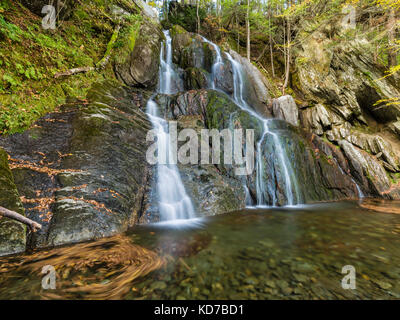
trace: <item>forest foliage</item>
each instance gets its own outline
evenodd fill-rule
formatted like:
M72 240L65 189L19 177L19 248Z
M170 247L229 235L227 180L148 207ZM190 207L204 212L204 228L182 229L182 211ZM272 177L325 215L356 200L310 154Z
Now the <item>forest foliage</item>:
M21 5L20 1L1 0L0 8L0 135L24 130L33 124L35 120L72 98L84 99L86 92L93 82L114 76L110 65L100 72L96 70L66 78L54 79L55 74L69 69L87 66L95 67L110 50L115 50L118 57L123 58L125 48L134 46L141 20L141 13L134 8L134 2L130 0L99 0L77 1L70 18L59 22L56 30L44 30L41 25L42 17L35 15ZM350 29L338 40L349 41L360 36L368 40L375 62L385 70L387 77L399 77L400 71L400 22L400 0L198 0L160 1L145 1L159 10L164 29L178 23L190 32L198 32L225 48L229 46L248 58L265 74L272 84L272 96L291 92L291 77L296 59L296 51L305 37L325 24L329 24L336 19L347 19L353 7L355 14L355 27ZM131 14L124 24L111 48L109 43L119 22L110 15L110 7L114 4L121 6Z

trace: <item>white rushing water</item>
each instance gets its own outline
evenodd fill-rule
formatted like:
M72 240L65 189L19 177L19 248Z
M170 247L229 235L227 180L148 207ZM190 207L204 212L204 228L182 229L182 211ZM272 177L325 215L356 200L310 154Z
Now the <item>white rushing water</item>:
M219 75L219 72L224 65L223 59L222 56L221 51L218 45L215 44L207 39L203 37L200 38L204 39L202 40L212 46L214 48L216 55L216 57L212 67L211 78L211 87L212 89L216 89L216 81Z
M248 112L263 122L264 126L264 131L261 139L257 144L256 180L257 205L265 205L266 203L265 195L267 192L267 187L263 178L264 169L262 158L262 146L266 141L267 137L271 137L275 148L275 153L278 159L279 164L285 184L285 195L289 206L301 203L300 195L296 179L292 168L280 141L279 136L274 132L270 130L269 123L272 119L265 119L251 109L244 98L245 86L242 67L240 63L233 59L229 53L226 54L232 66L233 74L234 89L233 98L239 107ZM277 205L277 201L275 192L270 192L273 196L272 203L273 206ZM296 200L294 193L292 185L295 187ZM291 176L294 178L292 182Z
M159 116L157 104L151 98L147 104L147 113L155 130L157 131L158 147L158 158L167 159L167 164L157 164L157 192L159 204L160 221L169 221L183 219L192 219L196 216L191 199L188 195L182 182L180 174L177 165L169 161L173 158L169 131L168 122ZM162 47L160 58L159 85L159 92L165 94L172 94L172 80L176 75L172 61L172 53L171 38L168 31L165 31L166 41Z

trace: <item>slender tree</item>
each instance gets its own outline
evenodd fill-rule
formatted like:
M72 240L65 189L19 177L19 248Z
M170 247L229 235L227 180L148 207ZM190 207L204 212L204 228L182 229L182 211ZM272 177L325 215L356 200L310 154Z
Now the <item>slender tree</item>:
M250 22L250 0L247 0L247 6L246 19L246 23L247 41L247 59L250 60L251 58L251 39Z

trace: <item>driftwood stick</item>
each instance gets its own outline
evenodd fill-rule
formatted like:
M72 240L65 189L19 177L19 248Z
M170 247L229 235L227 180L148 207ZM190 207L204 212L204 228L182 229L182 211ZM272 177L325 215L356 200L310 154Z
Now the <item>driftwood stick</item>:
M95 69L94 67L78 67L80 68L76 68L70 69L64 72L55 73L54 78L58 78L64 76L68 76L73 75L79 73L83 73L91 71Z
M38 223L27 218L20 214L13 211L11 211L3 207L0 207L0 216L3 216L11 219L16 220L25 224L34 232L38 231L37 230L42 228L42 226Z

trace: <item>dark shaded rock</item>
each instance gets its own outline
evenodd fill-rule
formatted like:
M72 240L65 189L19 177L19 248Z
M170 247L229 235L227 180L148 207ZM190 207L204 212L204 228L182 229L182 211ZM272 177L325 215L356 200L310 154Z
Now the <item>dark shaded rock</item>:
M57 17L61 19L68 19L71 15L77 3L74 1L62 0L64 1L53 1L53 5L55 8ZM21 0L22 5L23 5L36 15L44 17L48 13L44 14L42 12L43 7L52 3L52 1L46 0Z
M358 192L356 186L348 172L344 171L337 163L343 163L344 159L334 152L334 147L328 144L318 137L294 128L286 122L279 120L273 120L269 125L271 131L278 135L282 147L288 163L287 167L290 177L294 203L311 203L320 201L339 200L358 197ZM267 203L275 203L279 205L287 202L286 195L286 180L283 172L284 168L279 158L279 150L276 145L272 136L268 134L263 143L262 153L263 163L263 179L267 189L265 196ZM340 159L336 161L336 156Z
M178 164L180 175L186 191L190 197L194 206L197 215L204 216L215 215L237 210L243 209L245 206L246 195L242 180L232 172L232 166L228 166L223 164L216 165L212 164ZM165 114L165 119L177 120L178 126L178 130L187 129L193 129L197 132L199 144L201 140L201 130L205 128L205 117L202 115L207 113L207 103L209 103L209 96L214 94L221 97L221 100L225 102L230 100L224 94L214 91L201 90L197 91L191 91L174 95L157 95L154 100L159 103L161 114ZM158 196L156 192L156 182L154 178L151 183L151 190L148 195L146 205L146 214L141 218L141 222L159 221L158 204ZM181 142L177 145L179 147L185 142ZM197 158L201 158L200 152ZM167 110L163 110L163 105Z
M42 247L83 241L108 236L125 231L130 226L137 222L142 212L142 202L151 171L146 161L145 154L147 148L146 133L151 127L146 115L133 102L134 93L116 83L108 82L95 85L88 93L88 104L72 104L63 106L60 112L49 114L38 121L35 128L24 133L1 138L0 143L12 156L17 185L20 192L26 199L26 212L28 217L44 225L42 232L29 239L33 247Z
M194 90L201 89L209 87L209 82L210 74L205 71L197 68L189 68L185 71L184 76L185 90Z
M181 164L180 169L181 177L186 189L190 196L198 214L201 216L210 216L234 211L244 209L246 205L245 201L246 196L242 182L238 179L225 175L213 165L202 165L182 166Z
M0 206L24 215L24 209L20 200L19 194L14 181L13 176L10 170L8 162L8 154L0 147ZM0 217L0 256L13 254L25 251L26 241L26 227L24 224L8 218Z

